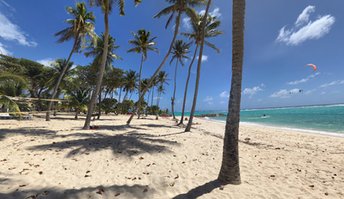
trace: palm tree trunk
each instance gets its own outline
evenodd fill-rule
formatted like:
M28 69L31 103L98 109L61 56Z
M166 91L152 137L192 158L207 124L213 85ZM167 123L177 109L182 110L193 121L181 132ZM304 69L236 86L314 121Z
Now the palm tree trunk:
M156 120L160 119L159 118L159 114L160 108L159 106L161 93L158 91L157 103L158 111L156 115Z
M185 130L185 132L189 132L191 129L192 124L195 110L196 108L198 93L200 77L202 61L203 51L204 48L205 26L207 18L208 17L204 17L203 21L202 22L202 32L201 39L200 50L198 58L197 74L196 78L196 82L194 94L193 102L189 120ZM209 0L207 6L206 10L205 15L206 16L208 16L209 10L212 0Z
M183 124L184 119L185 109L186 102L188 90L188 86L191 74L191 70L194 62L197 55L197 53L199 45L196 42L196 46L194 54L191 62L189 66L188 71L186 82L184 93L184 97L183 101L182 110L181 119L178 125L179 125Z
M141 86L142 88L141 81L142 70L144 59L143 53L141 57L141 62L139 72L139 89L138 87L139 100L137 104L138 109L137 113L138 117L138 119L140 119L140 115L141 103L140 97L141 93Z
M160 98L161 94L162 93L158 92L157 105L159 108L160 109L159 105L160 103Z
M79 119L78 118L79 111L78 107L75 111L75 120Z
M97 120L99 120L101 115L101 100L102 102L101 98L102 90L99 92L98 101L98 113Z
M228 113L226 123L224 142L223 151L223 156L221 168L218 178L219 181L225 184L240 184L241 182L239 162L239 152L238 148L239 134L240 112L241 97L242 81L243 59L244 49L244 34L245 12L245 0L233 0L233 10L232 27L233 25L232 34L232 76L230 96L228 108Z
M175 68L174 81L174 86L173 97L171 99L171 107L173 119L176 119L174 111L175 99L176 91L177 81L176 83L177 79L177 75L178 63L178 59L177 59Z
M151 108L153 106L154 96L154 85L152 88L152 93L151 104Z
M178 15L176 19L176 24L174 33L173 38L171 42L170 46L163 60L154 73L151 77L148 83L148 88L153 84L154 80L164 65L168 58L172 50L173 46L174 43L176 39L179 32L180 24L181 12L178 12ZM134 112L135 112L134 110L127 122L127 125L131 125L130 124L134 116ZM144 90L139 98L139 100L143 100L142 99L147 90Z
M100 91L102 83L102 81L105 69L107 59L109 38L109 22L108 18L109 10L109 5L105 5L104 18L105 25L104 42L104 47L102 56L101 61L101 63L99 71L97 75L96 87L94 93L93 91L92 96L88 106L88 110L85 122L83 129L87 130L90 129L90 124L92 115L98 94Z
M63 78L64 77L68 67L67 67L74 52L76 48L79 38L79 36L77 36L74 41L73 47L67 59L64 64L63 69L59 77L53 90L52 97L51 95L51 100L55 98L56 95ZM46 113L46 121L50 121L50 111L52 107L53 103L54 102L50 101L48 107L48 109Z

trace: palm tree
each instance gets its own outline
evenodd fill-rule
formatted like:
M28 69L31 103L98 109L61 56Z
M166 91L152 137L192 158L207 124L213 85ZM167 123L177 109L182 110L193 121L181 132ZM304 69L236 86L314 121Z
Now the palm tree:
M131 93L136 89L137 75L135 71L131 70L125 72L124 82L123 89L125 91L125 95L124 96L123 101L127 99L127 96L129 92Z
M138 30L137 33L134 33L134 39L129 41L130 44L133 45L133 48L129 49L128 52L133 52L141 54L141 61L139 71L138 82L139 80L139 89L138 87L139 92L138 92L140 97L141 93L141 76L143 64L146 59L147 59L147 55L148 51L151 51L158 52L157 48L155 47L156 43L154 40L156 39L156 37L150 38L150 32L142 29L140 30ZM138 118L140 118L140 101L139 99L138 106Z
M201 71L202 59L204 46L205 40L205 30L207 19L207 17L204 17L201 23L201 27L200 48L198 59L197 74L196 79L195 90L192 107L190 114L190 117L188 123L186 127L185 132L189 132L191 129L191 128L193 117L194 112L196 107L198 92L200 75ZM207 8L206 9L205 16L208 16L209 10L212 0L208 0Z
M65 59L57 59L52 65L52 73L53 73L51 78L47 83L47 85L48 83L50 88L54 88L57 84L59 80L60 74L65 70L64 74L64 79L69 76L72 70L71 70L73 66L74 63L70 61L65 65L66 61ZM65 86L65 81L60 82L60 85L56 92L56 96L59 96L61 91L60 87L64 88ZM54 116L56 116L56 108L54 108ZM56 106L56 102L53 102L52 100L53 105Z
M196 19L193 21L191 21L192 28L192 32L190 33L182 33L182 34L190 39L194 40L195 45L196 45L193 57L188 69L188 72L185 86L183 103L182 108L182 112L181 119L178 125L182 125L184 120L185 108L189 82L191 74L191 70L194 62L196 58L200 43L201 43L202 30L201 23L206 15L198 15ZM208 15L206 24L204 32L204 37L207 38L213 38L223 33L217 29L220 25L221 22L215 17ZM219 53L220 51L215 45L210 42L206 40L205 39L205 45L213 49Z
M67 8L67 12L73 16L73 19L69 19L65 21L70 25L70 26L59 32L55 34L55 35L60 37L58 41L60 43L74 39L74 43L71 51L66 61L65 61L63 69L52 92L51 99L55 98L59 87L61 82L62 82L64 77L67 70L67 66L73 54L74 53L79 51L82 45L85 41L86 36L93 38L95 37L94 28L94 24L95 18L92 12L88 12L85 3L77 3L76 8L70 7ZM50 121L50 111L54 102L50 101L46 115L46 121Z
M164 71L160 71L156 79L157 90L158 94L157 99L157 108L158 106L160 109L159 105L161 97L161 93L162 95L165 91L165 89L164 85L167 84L168 78L168 74ZM158 119L158 114L157 112L156 119Z
M106 64L108 51L109 31L109 14L111 13L113 4L116 2L118 3L120 10L120 15L124 15L124 0L90 0L91 5L93 5L100 6L104 15L105 32L104 33L104 48L100 63L99 71L97 75L96 85L95 89L92 93L91 99L88 106L88 110L85 122L83 129L87 130L91 127L90 126L91 119L96 101L96 99L100 91L101 87ZM140 1L142 0L134 0L135 4L136 5L142 2Z
M77 77L68 82L68 85L66 91L66 96L70 101L69 105L74 108L75 112L75 119L78 119L78 114L79 116L80 111L85 111L87 107L88 99L89 101L90 89L89 85L85 84L80 77L77 76Z
M104 34L101 34L101 36L97 38L97 45L90 45L86 50L85 55L86 57L90 57L90 56L94 57L94 60L92 64L92 69L96 74L101 61L102 56L105 42L105 38ZM116 55L114 51L120 47L116 45L115 40L111 35L109 35L108 42L107 54L104 72L105 72L105 75L113 70L112 63L113 61L117 59L122 59L117 55ZM101 100L101 96L103 89L104 85L103 81L102 84L98 97L99 102L98 111L98 118L96 119L100 119L101 111L100 106ZM103 78L104 80L104 75Z
M176 40L176 41L173 47L172 53L172 57L170 63L171 64L175 59L176 61L175 71L174 78L174 87L173 96L171 99L171 109L173 117L173 119L176 119L174 111L175 99L177 83L177 75L178 63L181 63L183 67L184 65L184 61L182 60L188 59L190 58L186 55L191 51L189 51L191 44L192 43L186 43L182 40Z
M242 81L243 60L244 48L244 34L245 12L245 0L233 0L233 12L232 23L233 27L232 32L232 75L230 96L228 108L228 113L226 123L224 142L222 163L220 172L218 177L219 181L225 184L240 184L241 182L239 162L239 153L238 148L239 132L240 112Z
M17 89L18 85L23 85L27 84L27 83L26 79L22 76L3 71L2 71L0 75L0 109L3 105L4 106L8 108L10 112L20 112L20 109L18 105L11 97L17 96L18 92ZM23 88L23 86L20 87Z
M96 38L97 42L95 43L98 45L89 45L86 50L85 55L87 57L94 57L94 59L92 65L95 67L99 66L102 57L105 44L105 36L106 35L102 34L100 36ZM108 48L105 66L105 70L109 70L112 68L112 64L114 60L122 59L114 52L120 47L116 44L116 40L110 34L108 37ZM97 68L95 68L95 71L97 71Z
M163 16L170 15L165 26L166 29L174 18L175 15L177 15L175 21L174 34L172 39L168 50L162 61L155 71L154 73L149 80L148 84L151 85L154 83L155 78L158 74L164 65L168 58L172 50L175 41L179 32L181 17L184 13L185 14L192 19L197 15L195 11L192 7L198 6L204 4L205 0L166 0L167 2L171 4L171 5L163 9L157 14L153 17L155 18L159 18ZM128 126L130 124L132 119L134 116L134 112L133 112L127 122ZM144 90L139 97L140 101L148 90Z

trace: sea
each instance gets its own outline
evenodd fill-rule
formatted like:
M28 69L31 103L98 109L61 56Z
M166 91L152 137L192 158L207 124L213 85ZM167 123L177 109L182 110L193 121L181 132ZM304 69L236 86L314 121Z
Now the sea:
M288 107L273 108L251 109L245 109L241 111L241 122L248 123L272 126L296 129L312 131L324 132L342 134L344 135L344 104L335 104L333 105L322 105L310 106ZM216 117L205 117L205 119L213 120L221 122L225 122L227 111L199 111L194 114L196 115L217 114L219 115Z

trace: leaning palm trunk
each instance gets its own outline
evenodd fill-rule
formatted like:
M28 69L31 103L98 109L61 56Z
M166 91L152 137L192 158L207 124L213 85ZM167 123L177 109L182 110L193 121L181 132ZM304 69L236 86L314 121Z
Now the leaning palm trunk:
M232 24L233 28L232 38L232 76L230 96L228 108L228 113L226 123L224 142L223 151L223 156L221 168L220 172L218 177L219 181L225 184L240 184L241 182L239 162L239 154L238 147L239 135L240 109L241 100L242 78L243 62L244 40L244 30L245 8L245 0L233 0L233 20Z
M85 122L83 129L88 130L90 127L91 118L94 110L94 108L99 91L100 93L101 86L106 64L108 51L109 33L109 29L108 16L109 12L108 7L104 13L105 30L104 37L104 47L102 56L101 61L101 63L98 74L97 73L97 78L95 90L96 91L92 92L92 96L88 106L88 110Z
M141 80L142 70L144 59L144 57L142 53L140 68L139 71L139 86L138 90L139 96L140 99L141 92L142 83ZM138 119L140 119L141 102L141 99L138 101L137 105L138 109L137 113L138 115Z
M178 65L178 59L177 59L175 68L174 81L174 86L173 97L171 99L171 107L172 115L174 120L176 119L174 109L175 102L176 88L177 84L176 86L177 83L176 82L177 71Z
M79 37L78 35L75 39L72 50L71 51L69 55L67 60L65 62L63 66L63 69L53 90L52 97L51 95L51 100L49 103L47 112L46 113L46 121L50 121L50 112L53 105L53 101L52 100L55 98L62 80L64 77L68 67L68 65L72 56L75 51L78 41L78 37Z
M183 13L179 12L178 11L178 15L176 19L176 24L174 33L173 38L171 42L170 46L163 60L154 73L151 77L148 83L147 88L151 87L152 83L153 85L154 80L164 65L168 58L172 50L173 46L174 43L176 39L179 32L180 21L181 15ZM136 110L134 110L131 115L127 122L127 125L131 125L130 124L133 118L136 111ZM142 99L147 91L147 89L144 89L139 97L139 101L142 100ZM137 107L135 108L137 109Z
M102 100L101 97L102 91L99 92L98 101L98 111L97 120L100 120L101 112L101 104Z
M188 87L191 74L191 70L197 54L198 48L199 47L197 43L196 46L196 48L194 54L194 55L190 64L188 70L187 78L184 92L184 97L183 101L182 110L181 119L178 125L179 125L183 124L185 111L186 99L187 99Z
M185 130L185 132L189 132L191 129L192 124L195 110L196 108L198 93L200 77L202 60L204 45L205 32L205 28L207 17L204 17L203 21L202 22L202 32L201 39L200 50L198 58L197 74L196 78L196 82L194 94L193 102L189 120ZM209 10L212 0L209 0L207 6L205 14L205 16L208 16Z

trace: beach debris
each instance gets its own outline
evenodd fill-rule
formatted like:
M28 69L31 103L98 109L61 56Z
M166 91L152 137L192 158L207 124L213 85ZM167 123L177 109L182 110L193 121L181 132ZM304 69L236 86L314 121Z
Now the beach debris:
M176 177L174 177L174 179L178 179L179 177L178 173Z
M103 188L98 188L98 191L96 193L101 195L105 192Z
M270 175L271 178L275 178L277 176L273 175Z
M327 192L323 193L327 196L329 195Z
M42 175L43 173L43 171L39 171L39 174Z
M224 186L222 184L219 188L220 190L224 190Z
M19 185L19 187L24 187L28 185L25 184L21 184L23 185Z
M87 178L88 177L92 177L90 175L86 175L83 177Z
M140 160L143 160L144 158L142 156L138 159Z
M8 160L6 159L2 159L4 160L0 160L0 162L4 162Z
M21 174L24 172L30 170L25 168L23 170L18 173Z
M309 185L309 187L314 188L314 185Z
M119 193L119 192L114 195L116 197L120 195L121 193Z

